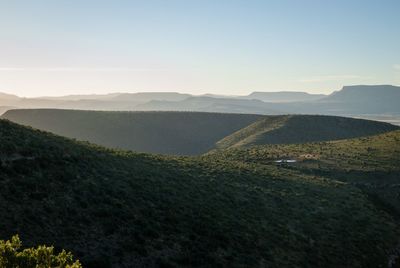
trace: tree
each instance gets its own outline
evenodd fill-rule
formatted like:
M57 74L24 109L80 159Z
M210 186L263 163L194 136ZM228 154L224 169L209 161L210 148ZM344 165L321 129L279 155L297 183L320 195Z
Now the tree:
M61 253L57 254L54 251L54 247L48 247L43 245L35 248L31 248L21 249L22 245L18 235L14 235L10 240L0 240L0 267L9 268L50 268L54 267L61 268L83 268L78 260L73 261L73 254L62 249Z

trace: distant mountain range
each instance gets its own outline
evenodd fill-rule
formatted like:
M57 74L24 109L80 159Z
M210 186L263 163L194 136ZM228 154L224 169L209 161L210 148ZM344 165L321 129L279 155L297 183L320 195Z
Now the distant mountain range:
M92 110L127 111L195 111L210 112L264 114L316 114L358 116L362 117L375 115L400 115L400 87L388 85L360 85L356 86L345 86L340 90L329 95L315 94L310 94L302 92L254 92L246 96L225 96L208 94L200 96L170 92L132 93L115 93L104 95L73 95L61 97L23 98L7 94L0 94L0 112L7 110L11 107L20 108L46 108Z
M400 87L388 85L381 85L373 86L361 85L359 86L346 86L342 88L342 90L335 92L319 100L305 103L298 102L290 104L289 112L297 111L304 113L310 113L333 114L339 115L370 114L400 114Z
M57 97L24 98L7 94L0 94L0 106L10 106L18 108L45 108L68 109L96 110L127 111L137 110L134 106L155 100L160 101L180 101L189 97L192 95L172 92L152 92L148 93L116 93L101 95L72 95Z
M201 96L203 97L190 97L180 101L159 101L155 100L142 104L137 105L136 109L144 111L186 111L209 112L234 113L269 114L279 114L279 110L272 109L264 102L260 100L254 99L219 98L207 97Z
M17 100L20 98L18 96L10 94L2 93L0 91L0 101L8 101L6 100L10 101Z
M304 92L280 91L282 92L254 92L250 94L247 96L240 97L240 98L245 99L255 99L260 100L266 102L279 102L277 103L286 102L307 101L316 100L320 99L327 96L328 95L320 94L311 94Z

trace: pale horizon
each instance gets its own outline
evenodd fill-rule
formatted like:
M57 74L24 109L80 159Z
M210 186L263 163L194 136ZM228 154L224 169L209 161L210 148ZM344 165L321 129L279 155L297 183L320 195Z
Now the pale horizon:
M400 2L388 0L382 2L368 1L337 1L333 3L310 1L210 1L192 2L175 0L166 2L157 0L148 2L136 1L45 1L3 1L0 5L0 23L8 26L0 28L0 91L25 97L60 96L79 94L104 94L114 92L176 92L194 94L246 95L254 91L302 91L314 94L329 94L345 85L400 84L400 56L398 48L400 41L400 18L398 14Z
M195 96L201 96L209 94L214 95L226 96L227 97L246 96L252 93L257 92L279 93L280 92L302 92L310 94L319 94L328 95L340 90L345 86L358 86L362 84L351 84L345 85L337 89L329 91L317 92L308 92L304 90L262 90L244 91L240 94L220 94L211 92L197 93L193 93L193 91L183 91L169 90L165 91L159 90L144 90L110 91L105 91L103 92L87 90L67 91L65 92L73 92L71 93L63 94L59 94L37 95L27 95L17 94L12 91L0 89L0 93L10 94L22 98L41 98L64 97L78 95L86 96L89 95L96 95L103 96L101 95L124 94L149 93L174 93L187 94ZM400 86L400 85L391 85L394 86ZM378 84L381 85L387 85L385 84ZM369 84L364 86L370 86Z

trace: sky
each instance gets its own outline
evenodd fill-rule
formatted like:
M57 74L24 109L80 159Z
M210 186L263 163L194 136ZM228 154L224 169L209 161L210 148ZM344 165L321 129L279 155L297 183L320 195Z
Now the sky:
M184 93L201 94L207 93L235 95L247 94L253 91L270 91L293 90L315 93L329 93L345 85L364 84L387 84L400 85L400 1L396 0L290 0L146 0L140 1L104 0L0 0L0 91L29 97L38 96L119 92L175 91Z

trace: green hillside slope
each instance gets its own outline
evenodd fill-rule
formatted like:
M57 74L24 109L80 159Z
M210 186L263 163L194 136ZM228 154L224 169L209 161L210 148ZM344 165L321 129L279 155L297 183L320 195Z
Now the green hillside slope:
M400 190L399 186L400 178L400 129L382 134L366 137L334 141L298 144L256 146L249 148L234 148L223 151L217 151L206 156L210 161L214 158L238 162L250 163L259 167L274 165L281 169L295 170L305 174L321 176L351 184L359 188L378 206L388 212L400 221ZM275 163L281 160L295 160L295 163Z
M1 120L0 125L0 239L6 239L17 232L26 245L47 244L70 251L81 260L84 267L312 267L386 267L388 254L397 242L398 232L396 222L389 214L373 204L363 191L353 185L271 165L258 166L248 161L227 160L216 155L198 158L168 157L109 150L44 133Z
M399 127L390 124L373 121L331 116L309 115L285 115L281 116L267 116L217 142L217 148L222 149L238 147L247 147L256 145L271 144L279 144L300 143L316 141L323 141L343 139L364 136L372 135L398 129Z
M261 144L296 143L331 140L371 135L399 128L389 124L372 121L330 116L300 115L265 116L259 115L186 112L110 112L46 109L34 109L32 110L9 110L2 117L12 121L67 137L90 142L108 147L145 152L178 155L196 155L204 153L215 148L224 149L232 147L244 147Z
M216 142L226 136L258 120L261 116L257 115L181 112L109 112L47 109L37 109L35 110L11 110L5 113L2 117L15 122L64 136L90 142L109 147L145 152L180 155L191 155L204 153L213 148Z

